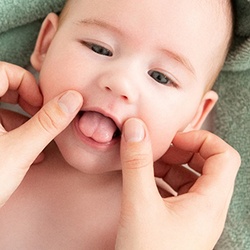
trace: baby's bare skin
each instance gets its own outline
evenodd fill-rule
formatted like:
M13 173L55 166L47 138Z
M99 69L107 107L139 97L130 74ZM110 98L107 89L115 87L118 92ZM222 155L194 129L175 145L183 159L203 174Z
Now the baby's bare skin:
M34 249L112 249L115 243L120 211L121 187L121 173L117 172L98 178L98 176L87 176L70 167L61 157L54 143L51 143L46 150L46 160L42 163L32 166L22 183L6 204L0 211L0 235L5 236L0 238L0 245L2 249Z

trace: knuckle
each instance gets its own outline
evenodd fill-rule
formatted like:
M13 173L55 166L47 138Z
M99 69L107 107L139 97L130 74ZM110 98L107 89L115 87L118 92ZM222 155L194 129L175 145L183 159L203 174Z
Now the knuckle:
M234 153L236 163L240 166L241 164L241 156L239 152L237 150L233 149L233 155Z
M1 78L0 91L0 97L1 97L7 92L8 88L8 78L5 70L3 65L0 65L0 74Z
M149 157L147 154L133 154L132 157L128 157L125 162L126 166L126 168L131 169L136 169L146 167L149 163L150 162Z
M229 145L227 150L224 153L225 160L226 159L230 159L233 164L231 164L238 168L240 167L241 163L241 157L238 151Z
M54 115L44 108L42 112L39 112L37 113L38 117L38 121L40 125L44 131L50 134L52 134L60 128L55 120L55 116Z

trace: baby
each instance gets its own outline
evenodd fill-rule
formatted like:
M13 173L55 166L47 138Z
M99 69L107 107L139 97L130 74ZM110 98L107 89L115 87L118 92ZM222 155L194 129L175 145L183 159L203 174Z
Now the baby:
M59 18L55 13L49 14L42 25L30 63L39 73L39 84L41 97L32 77L27 72L13 65L1 64L1 72L5 72L11 89L18 89L11 79L22 78L20 92L22 106L31 114L35 113L35 101L38 107L43 97L44 109L56 99L60 105L55 110L36 115L38 121L42 121L40 126L33 122L33 130L25 130L31 141L28 147L39 155L40 146L36 137L39 129L47 131L44 141L59 127L66 127L46 148L27 173L20 185L10 198L4 196L0 213L0 249L114 249L115 245L120 246L117 242L117 233L120 229L120 221L124 200L122 180L123 155L120 142L125 138L128 142L135 143L149 137L152 148L152 159L157 165L162 159L172 142L178 144L177 133L198 130L217 101L217 95L211 88L222 67L230 45L232 36L232 13L230 1L202 0L179 1L159 0L145 0L137 2L130 0L68 0ZM184 184L178 184L172 172L171 186L180 194L187 192L197 179L197 175L192 175L188 190L182 191ZM221 143L226 150L229 146L214 136L210 143L211 150ZM66 125L62 117L63 111L71 117L72 122ZM2 118L2 135L9 123ZM161 166L154 174L158 175L165 171ZM237 158L236 153L230 148L232 158ZM159 190L163 197L169 196L165 191ZM203 173L201 169L196 166L195 171ZM27 146L23 143L22 150ZM27 104L29 97L31 101Z

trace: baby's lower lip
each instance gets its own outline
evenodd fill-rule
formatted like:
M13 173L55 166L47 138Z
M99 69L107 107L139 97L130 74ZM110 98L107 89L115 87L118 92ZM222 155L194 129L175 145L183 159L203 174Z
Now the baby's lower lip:
M120 142L120 136L114 138L110 141L106 143L102 143L98 142L93 139L86 136L82 133L79 127L79 120L81 115L79 113L74 120L74 128L78 138L85 144L86 144L91 147L100 150L106 150L110 148L116 144Z

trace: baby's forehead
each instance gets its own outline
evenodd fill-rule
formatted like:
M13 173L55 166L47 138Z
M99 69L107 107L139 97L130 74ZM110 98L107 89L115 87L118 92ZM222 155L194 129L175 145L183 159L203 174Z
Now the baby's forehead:
M179 0L179 6L183 5L186 9L186 11L189 11L188 7L187 2L189 3L190 9L192 9L194 5L191 3L194 2L195 4L195 8L202 13L205 13L212 10L215 14L215 16L219 17L223 17L227 20L226 23L231 24L232 16L232 7L231 0L188 0L190 1L183 0ZM74 6L78 8L82 2L84 5L88 5L92 6L92 8L98 7L98 1L94 1L97 3L94 6L91 0L66 0L64 7L62 12L68 12L69 8L70 8ZM160 14L164 15L165 9L166 8L171 9L174 0L140 0L139 6L143 6L143 5L151 2L154 6L159 5L160 7L163 1L165 5L165 7L161 8L162 13ZM114 9L119 5L113 4L112 5L112 0L102 0L102 3L106 2L107 9L108 7L109 9L111 5L113 10ZM132 2L133 6L135 4L134 0L113 0L115 2ZM143 12L145 8L137 8L137 12ZM128 11L125 6L123 10L123 11L126 12ZM173 7L172 11L177 11ZM207 22L211 21L208 18ZM167 17L166 15L166 19L167 21Z
M197 9L201 12L208 12L206 11L213 9L216 14L221 15L228 16L230 13L229 9L230 11L231 2L230 0L188 0L190 1L183 0L179 0L178 3L179 6L185 6L187 12L189 10L188 6L192 9L195 3L195 8ZM139 4L135 4L135 0L102 0L101 3L105 3L105 7L114 9L118 6L116 3L122 3L123 2L127 3L131 2L130 6L131 5L135 5L140 6L143 8L137 8L138 13L139 12L143 12L144 8L143 7L143 5L147 5L151 4L151 10L156 9L158 5L159 7L160 5L162 13L164 16L165 9L171 9L172 5L174 4L175 0L140 0ZM66 0L65 3L63 11L69 8L74 6L74 5L78 7L82 4L86 5L85 6L89 5L93 8L98 8L99 1L83 0ZM127 4L126 4L123 9L124 13L125 12L129 11L126 9ZM175 11L174 7L172 11ZM116 4L114 4L111 2L113 2ZM95 2L95 4L92 3ZM167 15L166 18L167 20Z
M85 18L86 14L90 13L93 15L87 18L92 18L92 16L105 19L109 18L109 21L119 23L121 19L123 23L122 26L128 26L129 20L141 20L136 24L130 28L145 29L146 31L149 26L152 29L161 27L162 32L167 32L168 25L165 23L171 23L171 25L176 26L176 32L184 32L185 25L182 23L187 23L199 32L195 34L198 38L204 32L211 32L211 38L217 37L222 40L230 40L232 23L232 14L230 0L178 0L140 0L140 4L135 4L135 0L67 0L65 7L62 12L61 19L64 19L68 13L71 17L80 16L77 18Z
M176 33L181 33L186 34L185 27L189 28L192 27L190 36L186 35L187 41L188 42L191 35L195 36L199 39L206 32L210 32L209 42L214 41L216 39L221 40L221 42L230 41L232 21L230 4L230 0L177 0L140 0L140 4L135 4L135 0L67 0L66 5L63 11L63 16L68 15L72 17L78 16L78 19L86 18L87 15L90 14L87 18L98 18L108 20L116 25L120 25L124 28L128 27L128 29L143 29L146 31L154 29L159 30L160 26L162 33L168 33L169 23L176 28ZM134 24L129 26L133 21L135 21ZM196 33L192 32L196 29Z

